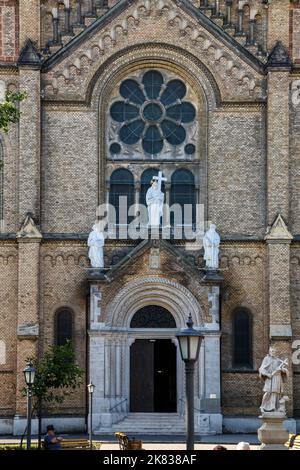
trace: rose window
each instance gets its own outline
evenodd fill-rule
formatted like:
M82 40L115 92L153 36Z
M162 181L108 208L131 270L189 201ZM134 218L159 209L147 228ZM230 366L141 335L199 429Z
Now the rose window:
M163 149L166 143L175 147L184 144L186 154L194 154L195 146L189 142L186 126L193 122L196 116L196 110L192 103L186 100L187 89L184 83L178 79L173 79L166 81L161 73L155 70L145 72L140 83L137 79L127 79L121 83L119 92L122 99L113 103L110 109L111 118L120 125L118 132L119 141L127 145L141 143L143 151L151 155L159 154ZM111 152L120 151L119 143L112 143Z

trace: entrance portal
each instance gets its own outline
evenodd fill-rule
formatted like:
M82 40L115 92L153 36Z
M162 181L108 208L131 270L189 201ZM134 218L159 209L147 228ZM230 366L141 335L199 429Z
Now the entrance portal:
M176 347L171 340L163 339L141 339L135 341L130 350L130 412L177 412L176 372Z

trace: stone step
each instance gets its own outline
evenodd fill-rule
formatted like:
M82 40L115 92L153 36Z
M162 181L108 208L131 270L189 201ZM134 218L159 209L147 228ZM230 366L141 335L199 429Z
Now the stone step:
M200 7L200 9L207 17L211 18L213 14L213 7Z
M258 54L258 46L256 45L247 45L246 43L246 46L247 50L253 54L253 55L257 56Z
M101 8L97 8L96 10L98 18L99 17L103 16L109 9L108 7L104 8L103 7Z
M224 28L224 31L231 36L235 36L236 32L236 28L233 26L228 26Z
M84 21L85 26L87 27L91 25L93 23L94 23L97 18L97 16L85 16Z
M77 25L73 26L73 31L75 36L79 35L84 29L86 29L85 25Z
M211 16L211 18L214 22L215 23L220 27L223 28L224 24L224 17L221 15L217 15L219 16Z
M63 35L65 34L63 34L61 38L63 46L67 44L69 42L75 37L74 34L70 34L72 33L68 34Z
M247 41L247 39L246 35L237 35L237 34L233 37L235 37L236 41L240 43L241 45L245 46Z

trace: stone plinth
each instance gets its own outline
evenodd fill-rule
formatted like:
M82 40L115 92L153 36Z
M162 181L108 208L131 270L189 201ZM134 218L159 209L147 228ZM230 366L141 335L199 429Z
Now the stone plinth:
M258 430L258 438L261 443L260 450L289 450L284 444L289 440L289 434L287 430L283 427L283 423L286 419L286 415L284 413L276 412L264 412L260 418L263 422L262 426Z

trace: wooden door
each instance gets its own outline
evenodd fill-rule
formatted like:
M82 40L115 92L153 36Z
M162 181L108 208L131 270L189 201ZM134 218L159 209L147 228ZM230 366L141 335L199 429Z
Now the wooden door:
M154 412L154 345L155 343L148 340L136 340L131 347L130 352L130 412Z

